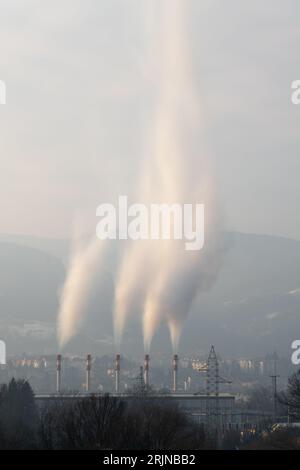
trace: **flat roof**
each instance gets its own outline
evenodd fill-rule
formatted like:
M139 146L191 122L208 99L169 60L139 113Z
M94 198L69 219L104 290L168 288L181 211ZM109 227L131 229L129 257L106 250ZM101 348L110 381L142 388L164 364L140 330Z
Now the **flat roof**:
M154 394L144 395L120 393L121 394L111 393L90 393L72 394L62 393L60 394L56 393L51 394L35 394L35 399L56 399L60 398L65 399L84 399L94 397L102 397L106 395L116 398L139 398L139 397L155 399L159 398L163 399L167 398L168 399L172 398L175 399L191 399L195 400L200 399L235 399L235 396L230 394L224 393L220 394L217 396L213 395L197 394L174 393L166 394Z

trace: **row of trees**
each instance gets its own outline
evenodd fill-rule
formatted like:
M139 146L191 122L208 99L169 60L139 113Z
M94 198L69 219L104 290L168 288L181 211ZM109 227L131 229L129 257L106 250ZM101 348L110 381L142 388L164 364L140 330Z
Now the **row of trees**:
M0 386L0 449L46 449L50 450L63 449L128 449L133 450L138 449L153 450L208 449L216 448L216 443L204 430L189 419L175 404L171 404L164 400L160 401L143 394L137 394L135 398L126 402L108 395L78 400L54 400L37 406L30 385L25 381L13 379L9 384ZM276 449L300 449L300 428L278 426L275 430L273 426L266 427L263 432L246 443L239 432L228 432L223 438L223 448ZM279 395L278 400L283 409L288 408L289 414L293 421L300 421L300 371L290 378L286 392ZM253 409L263 409L270 406L271 400L267 392L261 389L252 396L250 404Z
M118 449L145 449L150 450L165 449L204 449L214 447L214 443L206 436L203 429L192 422L187 417L177 406L164 403L155 403L147 397L138 396L131 402L126 402L108 395L81 400L58 400L36 407L33 393L27 382L12 380L8 386L2 386L0 393L0 449Z

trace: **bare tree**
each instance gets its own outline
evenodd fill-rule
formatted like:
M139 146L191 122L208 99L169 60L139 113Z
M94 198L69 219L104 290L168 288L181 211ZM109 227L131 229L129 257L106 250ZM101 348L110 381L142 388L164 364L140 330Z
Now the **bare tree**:
M103 449L112 447L114 442L116 428L123 415L124 404L119 400L106 395L100 397L90 397L89 399L79 400L72 402L59 402L42 410L39 431L40 445L44 448L79 449Z
M287 391L282 393L278 395L279 402L288 407L289 416L296 420L300 418L300 371L298 371L290 377L288 381Z
M175 404L169 404L166 400L156 398L135 400L129 404L123 425L124 430L122 444L122 448L127 449L166 450L177 449L192 449L209 447L212 443L207 440L203 429L190 420L188 416Z
M191 421L183 411L176 405L169 405L166 400L155 397L133 397L130 402L105 395L101 397L92 397L88 399L57 403L51 406L46 406L41 413L39 433L40 447L50 449L159 449L163 450L174 449L187 449L206 448L213 445L206 437L203 429Z

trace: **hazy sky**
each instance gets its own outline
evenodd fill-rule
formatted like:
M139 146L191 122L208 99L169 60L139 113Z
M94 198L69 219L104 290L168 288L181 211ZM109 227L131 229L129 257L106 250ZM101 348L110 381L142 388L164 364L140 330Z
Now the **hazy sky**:
M63 237L69 236L74 218L81 217L93 220L97 205L102 202L109 202L120 194L127 194L135 186L145 151L145 130L150 119L155 94L157 69L151 47L155 34L155 21L148 21L153 8L166 0L18 0L0 0L0 78L7 84L7 105L0 105L0 232ZM203 132L215 170L215 179L224 210L227 228L250 232L274 234L300 239L299 199L300 106L291 105L291 81L300 79L299 60L300 29L299 25L300 5L298 0L186 0L190 8L188 31L192 54L195 78L201 98L199 105L203 118Z

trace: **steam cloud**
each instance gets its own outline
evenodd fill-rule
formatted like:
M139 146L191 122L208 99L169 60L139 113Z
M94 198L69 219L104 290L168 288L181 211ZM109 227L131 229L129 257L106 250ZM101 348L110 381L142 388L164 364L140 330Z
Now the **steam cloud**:
M97 271L106 247L105 243L100 243L95 238L84 242L75 241L72 253L65 283L63 287L60 303L60 308L58 316L58 339L60 347L65 346L69 341L73 337L78 333L84 319L84 314L88 313L86 308L89 296L93 286L93 279Z
M205 204L205 246L201 251L184 251L184 240L159 240L127 241L125 249L120 259L116 276L114 318L115 343L119 350L126 322L131 315L137 315L142 322L145 351L149 351L152 339L161 322L167 322L174 351L176 353L184 321L189 312L198 293L208 288L215 279L220 262L219 249L219 225L220 216L216 200L207 151L201 135L202 126L199 109L199 100L194 84L185 24L188 2L184 0L164 0L157 3L150 1L150 9L157 7L158 11L152 11L158 33L152 36L152 51L156 64L153 80L157 85L158 97L152 125L148 132L146 146L146 158L135 200L145 204L158 203L171 204L176 203ZM95 270L101 259L105 243L96 240L74 251L62 295L58 323L59 344L66 344L79 330Z
M165 0L159 3L159 14L152 16L161 19L154 52L158 63L158 81L158 103L153 122L153 127L149 133L147 145L148 160L142 179L142 189L137 196L137 200L150 203L154 201L167 204L188 202L195 204L201 202L205 203L205 249L199 252L186 252L180 241L148 241L134 242L121 263L117 282L114 318L115 324L115 336L117 344L121 341L124 326L129 315L142 312L142 317L145 351L149 350L154 333L162 321L167 322L174 351L177 350L183 323L199 291L208 288L213 281L217 272L219 263L218 250L218 226L219 216L211 179L207 152L204 147L200 132L202 128L199 112L199 101L192 78L191 63L186 42L187 35L185 27L187 3L185 0Z

